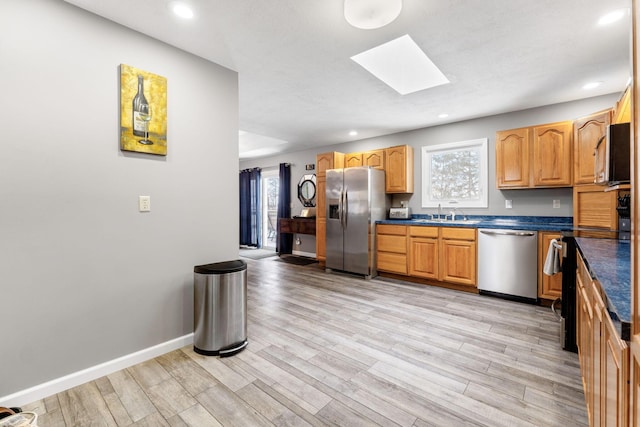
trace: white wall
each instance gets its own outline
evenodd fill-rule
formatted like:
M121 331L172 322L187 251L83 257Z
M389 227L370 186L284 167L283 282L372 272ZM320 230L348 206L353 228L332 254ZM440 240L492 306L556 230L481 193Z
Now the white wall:
M0 149L0 324L5 337L0 347L0 398L148 347L190 334L193 330L192 291L193 265L235 259L238 255L238 85L236 73L166 45L57 0L1 0L0 5ZM168 78L168 153L166 157L123 152L119 148L119 68L121 62ZM139 213L137 209L138 195L151 195L151 213Z
M284 162L293 162L297 168L292 168L292 195L297 193L297 180L304 172L304 163L315 163L316 153L335 151L346 153L406 144L414 147L414 172L415 186L413 195L397 195L393 197L394 206L400 206L400 200L407 200L414 214L434 213L434 209L421 209L421 146L433 145L488 137L489 143L489 209L463 209L464 213L476 215L557 216L573 216L572 189L499 190L495 189L495 131L567 120L573 120L612 107L621 94L612 94L603 96L504 114L399 133L373 138L260 159L241 161L241 168L246 168ZM552 208L553 199L559 199L562 207L557 209ZM505 199L512 199L513 209L505 209Z

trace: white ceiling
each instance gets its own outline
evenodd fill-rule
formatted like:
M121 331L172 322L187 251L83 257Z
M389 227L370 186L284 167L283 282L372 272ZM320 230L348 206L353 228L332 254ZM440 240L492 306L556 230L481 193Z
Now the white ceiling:
M405 0L400 16L388 26L374 30L361 30L350 26L343 18L343 0L190 0L197 17L189 22L174 17L167 7L169 0L64 0L70 3L238 72L240 97L240 143L241 159L327 145L523 109L623 91L630 76L630 16L608 27L597 27L598 18L613 9L630 8L630 0ZM403 96L378 80L349 58L354 55L408 33L452 83ZM594 90L582 90L582 85L591 81L603 81L602 85ZM438 119L440 113L449 113L448 119ZM349 136L349 130L358 130L358 136Z

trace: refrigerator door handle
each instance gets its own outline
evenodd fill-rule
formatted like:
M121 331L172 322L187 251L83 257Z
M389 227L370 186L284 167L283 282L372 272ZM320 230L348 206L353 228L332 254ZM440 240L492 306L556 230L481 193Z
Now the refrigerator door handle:
M346 186L344 190L343 212L343 228L347 229L348 209L348 189Z
M338 218L340 221L340 227L344 227L342 224L342 204L344 196L344 193L341 189L340 191L340 199L338 199Z

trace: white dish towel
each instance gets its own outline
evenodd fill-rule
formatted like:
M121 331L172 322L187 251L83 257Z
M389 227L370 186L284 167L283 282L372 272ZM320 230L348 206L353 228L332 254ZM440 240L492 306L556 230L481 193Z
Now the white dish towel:
M560 244L556 239L552 239L550 242L546 257L545 262L543 269L543 273L550 276L561 272L560 262L560 258L559 249L555 246Z

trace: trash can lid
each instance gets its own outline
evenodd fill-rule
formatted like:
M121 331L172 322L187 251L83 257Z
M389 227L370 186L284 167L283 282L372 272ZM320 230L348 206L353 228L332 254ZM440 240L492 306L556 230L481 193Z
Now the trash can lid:
M241 260L232 260L234 261L229 261L207 264L194 267L194 273L207 274L219 274L232 273L241 271L246 270L247 265L245 261Z

